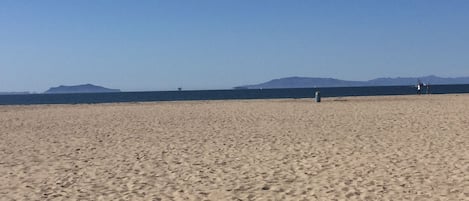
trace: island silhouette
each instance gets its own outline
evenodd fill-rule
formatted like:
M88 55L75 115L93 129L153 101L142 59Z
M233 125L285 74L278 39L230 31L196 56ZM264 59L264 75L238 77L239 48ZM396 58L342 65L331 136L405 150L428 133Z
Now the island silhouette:
M121 92L121 90L117 89L111 89L91 84L85 84L81 85L67 86L62 85L57 87L53 87L43 93L50 94L54 94L73 93L110 93Z
M416 85L419 81L431 85L461 84L469 84L469 77L446 78L430 75L431 76L417 77L408 77L386 78L379 78L366 81L355 81L343 80L332 78L304 77L290 77L275 79L259 84L245 85L234 87L234 89L265 89L272 88L270 89L279 88L309 88L332 87L349 87L382 86L397 86Z

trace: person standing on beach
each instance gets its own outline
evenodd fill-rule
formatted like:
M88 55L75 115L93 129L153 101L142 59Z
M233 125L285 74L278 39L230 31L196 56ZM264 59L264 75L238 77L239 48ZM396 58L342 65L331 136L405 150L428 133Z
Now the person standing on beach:
M419 81L417 85L417 94L420 95L421 94L421 90L422 86L421 82Z

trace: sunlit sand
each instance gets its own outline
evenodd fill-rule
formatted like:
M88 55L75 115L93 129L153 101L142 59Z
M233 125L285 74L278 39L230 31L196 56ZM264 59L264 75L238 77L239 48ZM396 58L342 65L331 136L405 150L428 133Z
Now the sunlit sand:
M117 200L121 198L128 200L436 200L463 200L469 198L469 95L423 95L417 96L355 97L327 98L316 104L312 99L166 102L119 104L18 106L0 106L0 200Z

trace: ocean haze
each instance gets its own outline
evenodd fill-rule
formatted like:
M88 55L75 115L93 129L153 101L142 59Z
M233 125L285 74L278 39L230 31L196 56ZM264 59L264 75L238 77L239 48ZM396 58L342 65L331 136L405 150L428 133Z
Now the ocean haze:
M302 77L297 76L274 79L260 84L242 85L224 89L271 89L294 88L313 88L336 87L363 87L386 86L415 86L419 81L425 85L454 85L469 84L469 77L446 78L430 75L431 76L411 77L382 78L378 78L366 81L359 81L343 80L334 78ZM43 93L47 94L76 93L112 93L121 92L121 89L113 89L91 84L82 84L78 85L68 85L70 86L61 85L57 87L52 87ZM13 92L0 92L0 95L9 95L34 94L38 94L35 92ZM189 91L198 91L193 89L185 89L181 87L180 90ZM177 91L179 88L167 90L159 90L162 91ZM123 92L139 92L139 90L127 91ZM140 92L153 92L146 90L140 90Z

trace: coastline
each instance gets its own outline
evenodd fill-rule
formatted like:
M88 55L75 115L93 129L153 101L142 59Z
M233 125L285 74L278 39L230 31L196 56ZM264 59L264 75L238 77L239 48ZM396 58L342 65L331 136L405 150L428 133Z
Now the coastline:
M23 105L46 104L82 104L138 102L177 101L194 101L217 100L252 100L257 99L261 100L274 99L292 99L313 98L316 91L320 91L322 97L344 97L367 96L413 95L417 93L415 86L384 86L382 87L374 86L372 87L342 87L320 88L269 89L230 90L203 90L171 91L137 92L101 93L82 93L60 94L41 94L19 95L0 95L0 105ZM428 93L435 94L456 94L469 93L469 85L433 85ZM425 89L422 93L426 93Z

